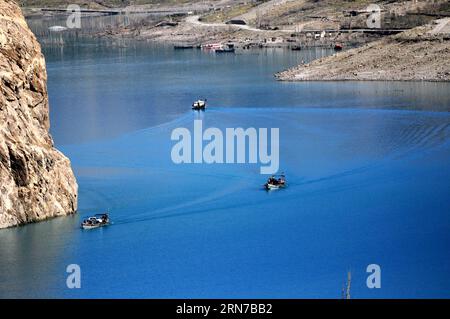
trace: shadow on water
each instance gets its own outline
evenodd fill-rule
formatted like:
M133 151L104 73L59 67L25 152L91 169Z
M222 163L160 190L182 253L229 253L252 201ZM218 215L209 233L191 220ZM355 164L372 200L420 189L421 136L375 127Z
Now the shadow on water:
M58 218L36 224L32 224L16 228L7 229L0 231L0 257L2 268L0 275L0 298L34 298L57 297L65 286L65 266L60 265L66 263L65 259L72 250L73 230L78 221L77 215L63 218Z

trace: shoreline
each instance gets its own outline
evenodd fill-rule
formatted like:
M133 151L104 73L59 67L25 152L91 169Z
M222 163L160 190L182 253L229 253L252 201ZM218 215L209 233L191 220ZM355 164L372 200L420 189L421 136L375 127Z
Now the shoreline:
M129 39L159 43L172 46L187 45L195 48L207 43L224 42L233 43L238 50L254 48L283 48L289 50L298 50L315 48L332 49L339 43L344 49L327 58L323 58L273 74L278 81L401 81L450 82L450 76L450 56L450 18L437 20L432 24L418 27L389 36L382 36L383 32L350 30L306 31L299 32L286 28L275 30L267 30L248 25L229 24L221 22L203 22L202 16L193 13L176 17L164 16L152 16L131 18L129 24L121 23L109 26L88 35L94 37L116 39ZM67 13L57 12L43 12L24 8L24 10L33 13L30 18L65 17ZM102 15L87 13L84 17L102 16ZM398 57L404 57L403 61Z
M259 29L248 26L241 26L233 24L217 23L204 23L197 20L199 16L187 16L186 18L176 22L174 25L164 25L166 21L162 21L153 25L142 27L125 27L99 32L98 36L102 37L125 38L132 37L138 39L162 42L173 45L186 44L197 46L208 43L221 42L228 42L232 43L237 47L247 48L256 47L305 48L321 47L324 48L333 48L337 42L347 47L356 47L380 39L380 35L361 32L348 32L334 30L329 32L321 31L305 31L297 32L294 30L285 29L281 30L271 30Z
M114 25L99 31L94 35L99 37L124 38L134 38L138 40L154 41L174 45L187 44L197 46L208 43L219 42L229 42L243 48L256 47L264 47L309 48L314 47L333 48L337 42L345 47L355 47L380 39L383 35L360 30L342 30L338 29L316 30L298 30L293 26L269 29L255 27L249 24L242 25L219 22L207 22L203 21L204 16L195 13L187 13L178 16L164 15L147 15L147 18L130 16L130 23L125 23ZM68 16L68 13L57 11L53 12L41 11L35 8L22 8L27 19L48 19ZM82 18L108 16L107 14L95 13L82 13ZM121 14L115 16L126 16Z
M308 64L301 64L293 68L274 74L278 81L402 81L409 82L413 81L442 82L450 82L450 18L437 20L432 24L412 29L365 45L361 47L341 52L325 58L315 60Z

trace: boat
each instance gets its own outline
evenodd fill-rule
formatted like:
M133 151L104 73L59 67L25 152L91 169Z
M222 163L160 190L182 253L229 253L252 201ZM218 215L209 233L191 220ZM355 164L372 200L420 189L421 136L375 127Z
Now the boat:
M334 47L335 52L336 51L339 51L343 49L343 45L339 43L336 43Z
M286 186L286 182L285 175L283 174L279 175L272 175L267 181L264 185L265 189L267 190L271 190L283 188Z
M222 44L224 43L212 43L210 44L206 44L201 46L202 49L215 52L216 53L233 53L235 52L235 48L234 44L230 43Z
M174 45L174 49L176 50L180 50L193 49L194 47L194 45L186 44L180 44L178 45Z
M301 50L301 46L299 45L295 45L291 47L291 50L294 51L300 51Z
M108 225L109 225L109 217L107 213L103 213L101 214L95 214L95 215L83 220L81 224L81 228L86 229L92 229L102 227Z
M218 53L234 53L235 51L235 49L234 44L227 44L223 45L219 48L215 49L215 52Z
M220 43L211 43L209 44L205 44L200 47L205 50L209 50L216 51L216 50L221 48L222 46L222 44Z
M194 110L205 110L206 108L206 101L207 101L206 99L202 100L198 99L200 100L198 100L194 102L193 101L192 108Z
M55 32L60 32L65 31L69 28L63 26L55 25L56 26L52 26L48 28L50 30L48 31Z

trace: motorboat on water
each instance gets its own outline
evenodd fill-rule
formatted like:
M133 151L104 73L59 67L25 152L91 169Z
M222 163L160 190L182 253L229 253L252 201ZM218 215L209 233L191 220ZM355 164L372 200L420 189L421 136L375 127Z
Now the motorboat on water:
M194 102L193 101L192 108L194 110L205 110L206 108L206 101L207 101L206 99L202 100L198 99L200 100L198 100Z
M109 225L110 222L109 217L107 213L103 213L101 214L96 214L93 216L89 217L82 222L81 224L81 228L86 229L90 229L102 227L108 225Z
M219 48L214 51L217 53L234 53L235 51L235 49L234 44L228 43L223 45Z
M267 190L271 190L283 188L286 186L286 179L284 174L280 174L282 175L272 175L267 181L264 185L265 189Z
M208 51L212 51L216 53L234 53L235 51L235 47L233 43L212 43L210 44L206 44L201 46L201 48Z

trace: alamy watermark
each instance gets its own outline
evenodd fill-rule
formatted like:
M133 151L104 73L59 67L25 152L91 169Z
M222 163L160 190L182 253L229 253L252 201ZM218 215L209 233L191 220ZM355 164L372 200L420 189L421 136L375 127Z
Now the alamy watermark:
M66 267L66 272L69 274L66 279L66 284L67 288L72 289L80 289L81 287L81 269L79 265L77 264L71 264Z
M381 268L379 265L375 264L371 264L367 266L366 271L366 272L371 274L367 277L366 284L369 289L372 289L377 288L377 289L381 288Z
M72 29L80 29L81 27L81 9L79 5L73 4L67 5L66 12L70 13L66 21L66 24L67 28Z
M179 141L172 147L171 154L171 158L174 163L179 164L203 163L210 164L236 164L250 163L253 164L260 163L260 174L275 174L279 168L279 128L270 128L270 143L269 140L269 131L266 127L257 129L252 127L246 129L242 128L226 128L224 133L220 128L211 127L203 131L203 125L202 120L194 120L194 124L193 135L188 128L177 128L172 131L171 138L172 141ZM207 142L206 146L203 142Z
M381 11L382 11L380 6L376 4L370 4L366 9L366 10L369 14L367 18L366 23L367 27L371 29L380 29L381 27Z

